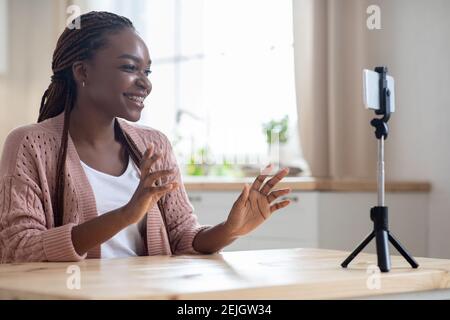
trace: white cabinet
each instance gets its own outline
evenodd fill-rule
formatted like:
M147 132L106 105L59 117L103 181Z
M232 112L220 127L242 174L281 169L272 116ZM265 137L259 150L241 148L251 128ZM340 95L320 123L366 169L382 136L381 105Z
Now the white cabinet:
M285 248L304 247L317 247L317 219L316 215L317 197L317 193L307 192L303 193L293 193L286 197L292 200L291 205L274 213L268 221L262 225L252 233L236 241L226 248L225 251L260 249ZM223 192L205 191L203 192L189 192L189 197L201 224L209 224L213 225L225 221L234 202L239 195L239 192Z
M303 247L334 249L352 251L372 229L372 223L370 219L370 208L376 204L376 194L368 192L315 192L293 192L288 196L292 201L291 205L274 213L270 219L251 234L239 239L225 249L225 251ZM386 202L389 207L390 230L413 255L420 256L427 256L427 231L428 193L394 193L386 195ZM213 191L190 191L189 196L201 224L216 224L225 220L239 192ZM364 252L374 252L374 247L372 243Z
M373 230L373 224L370 218L370 208L376 205L377 197L376 193L352 192L341 193L337 192L325 192L320 194L318 215L319 235L319 248L346 250L352 250ZM429 193L399 193L386 194L386 204L389 209L389 228L392 233L410 253L416 256L427 256L428 220ZM375 252L374 240L364 252ZM391 245L391 251L397 253Z

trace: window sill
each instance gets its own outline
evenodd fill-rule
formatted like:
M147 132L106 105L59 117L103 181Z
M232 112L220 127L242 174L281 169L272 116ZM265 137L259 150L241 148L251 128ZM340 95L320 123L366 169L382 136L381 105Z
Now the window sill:
M294 191L311 191L334 192L377 192L377 185L376 181L364 180L333 180L321 178L301 177L288 177L278 184L278 188L290 188ZM184 184L188 191L238 191L242 189L244 183L251 183L254 178L233 178L211 177L185 177ZM422 192L429 193L431 190L431 183L422 181L386 181L386 192Z

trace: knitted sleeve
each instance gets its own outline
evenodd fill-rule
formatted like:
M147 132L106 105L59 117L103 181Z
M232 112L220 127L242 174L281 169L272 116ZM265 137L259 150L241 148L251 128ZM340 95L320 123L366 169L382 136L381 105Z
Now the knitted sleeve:
M162 199L164 214L166 221L172 249L174 254L199 254L193 247L193 241L196 235L201 231L210 227L209 225L200 225L189 200L184 186L182 180L180 169L171 145L166 136L158 132L159 137L163 163L161 168L156 168L160 170L174 168L175 170L175 177L174 181L178 182L179 188L165 195ZM164 183L167 181L161 181Z
M17 162L26 160L13 155L23 151L22 146L27 148L26 142L22 140L20 134L13 132L6 140L0 165L2 169L0 179L0 263L54 261L79 261L87 255L79 256L73 246L71 235L72 227L76 224L70 223L53 229L50 213L44 210L42 189L37 179L36 167L32 165L32 159L26 159L30 161L27 165L28 173L22 168L26 166L19 166ZM28 154L24 151L21 155Z

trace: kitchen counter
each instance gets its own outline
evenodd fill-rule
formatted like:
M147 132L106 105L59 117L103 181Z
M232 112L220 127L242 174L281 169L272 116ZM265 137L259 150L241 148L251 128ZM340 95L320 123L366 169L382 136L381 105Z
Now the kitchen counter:
M377 192L377 185L376 181L358 180L335 180L304 177L288 177L278 184L278 188L290 188L294 191L311 191L334 192ZM237 191L242 190L244 183L252 183L255 178L230 178L198 177L184 177L184 185L188 191ZM386 192L431 192L431 184L427 182L415 181L386 181Z
M361 253L347 269L340 268L340 264L347 256L348 252L318 249L279 249L274 250L223 252L219 254L193 256L189 255L172 257L166 256L142 257L118 259L98 259L86 260L76 263L29 263L0 265L0 298L7 299L202 299L325 299L377 297L391 294L422 293L431 295L448 291L443 289L450 287L450 260L418 258L420 269L413 269L400 257L392 257L392 271L386 274L370 273L376 261L376 255ZM68 279L76 274L80 274L80 289L70 289L67 285Z

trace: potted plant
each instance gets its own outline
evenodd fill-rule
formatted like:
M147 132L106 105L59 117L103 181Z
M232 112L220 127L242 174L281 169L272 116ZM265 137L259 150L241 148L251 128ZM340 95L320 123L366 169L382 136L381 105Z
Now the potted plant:
M268 122L263 124L263 128L266 136L266 142L270 145L277 142L277 139L280 144L286 144L288 140L288 132L289 118L287 114L280 120L272 120Z
M287 115L282 118L278 120L277 119L273 119L268 122L263 124L263 130L265 134L268 147L268 151L269 161L277 165L284 163L288 160L289 156L289 149L288 145L289 135L289 116Z

